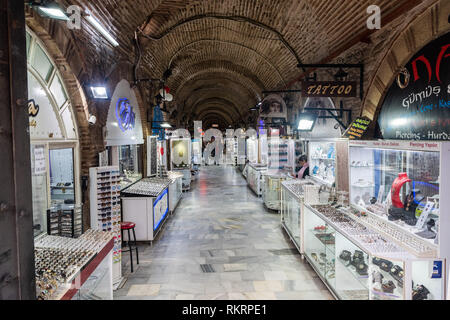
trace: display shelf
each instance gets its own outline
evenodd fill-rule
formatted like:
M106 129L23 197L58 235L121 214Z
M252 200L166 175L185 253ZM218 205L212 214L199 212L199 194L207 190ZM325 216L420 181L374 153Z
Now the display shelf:
M105 167L94 167L89 169L90 177L90 224L92 229L112 232L114 236L113 263L113 281L116 288L122 280L122 270L121 266L122 256L122 241L120 224L122 220L121 213L120 192L122 187L119 178L120 176L119 167L115 166L109 166Z
M187 138L170 138L170 158L171 162L170 166L171 170L180 170L189 169L190 171L192 160L191 153L192 149L191 144L191 139Z

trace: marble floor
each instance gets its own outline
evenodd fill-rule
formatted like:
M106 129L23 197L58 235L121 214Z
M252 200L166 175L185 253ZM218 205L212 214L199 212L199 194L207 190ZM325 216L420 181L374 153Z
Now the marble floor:
M203 166L191 187L191 191L184 194L174 215L169 218L152 246L145 244L139 244L140 265L135 266L134 273L130 273L129 253L125 253L123 259L123 272L126 280L120 289L114 292L114 300L136 299L227 300L307 300L334 299L312 269L300 256L280 225L280 215L266 210L261 199L257 197L247 186L246 182L236 167Z

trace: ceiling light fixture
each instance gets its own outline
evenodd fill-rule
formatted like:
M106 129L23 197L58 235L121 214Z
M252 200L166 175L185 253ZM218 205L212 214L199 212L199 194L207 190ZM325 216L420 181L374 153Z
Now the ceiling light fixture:
M172 128L172 127L169 123L165 122L161 124L161 128Z
M312 113L301 113L299 116L299 121L297 129L299 131L303 131L305 132L312 131L314 127L317 120L317 115Z
M40 15L46 18L54 19L59 20L68 21L70 20L62 8L56 3L52 1L42 1L38 2L34 1L31 1L27 3L30 7L35 8Z
M87 17L86 15L86 20L99 32L115 47L119 46L119 44L106 30L99 22L92 17L92 15L88 15Z
M100 99L105 100L109 98L107 88L103 85L89 85L88 87L92 98L95 99Z

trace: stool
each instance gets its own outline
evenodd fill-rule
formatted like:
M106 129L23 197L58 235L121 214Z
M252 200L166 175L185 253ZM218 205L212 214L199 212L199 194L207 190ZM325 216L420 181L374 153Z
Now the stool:
M127 229L128 235L128 241L127 241L129 249L127 250L122 250L122 252L130 252L131 268L131 272L133 272L133 255L132 253L135 248L136 254L137 264L139 264L138 247L137 247L135 231L135 223L131 222L121 222L121 228L122 240L123 238L123 231ZM131 243L131 239L130 230L132 230L134 239L134 248L132 247Z

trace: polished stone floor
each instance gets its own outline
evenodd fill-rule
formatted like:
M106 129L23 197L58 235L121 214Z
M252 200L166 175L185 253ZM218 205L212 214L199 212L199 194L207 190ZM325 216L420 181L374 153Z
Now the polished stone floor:
M120 289L114 292L114 299L134 299L231 300L247 299L254 300L303 300L334 299L308 264L303 261L280 225L280 216L266 210L261 199L257 197L247 186L246 181L235 167L202 167L189 192L185 193L174 215L168 219L157 239L152 246L145 244L139 244L140 263L131 274L128 253L124 253L123 268L126 281Z

